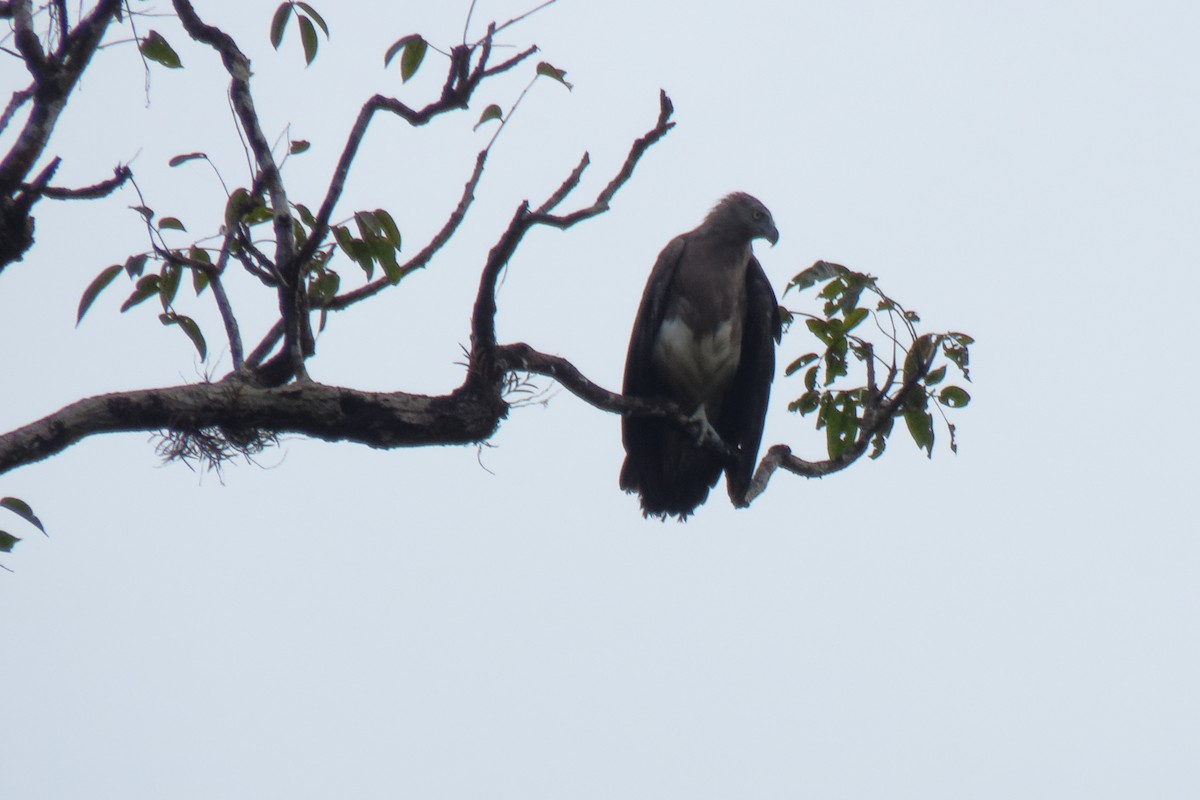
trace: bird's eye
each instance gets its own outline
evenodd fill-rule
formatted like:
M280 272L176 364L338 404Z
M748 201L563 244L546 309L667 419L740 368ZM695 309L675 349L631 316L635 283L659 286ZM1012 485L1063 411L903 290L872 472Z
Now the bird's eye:
M761 220L765 217L765 213L761 210L755 210L753 213L753 218L756 220Z

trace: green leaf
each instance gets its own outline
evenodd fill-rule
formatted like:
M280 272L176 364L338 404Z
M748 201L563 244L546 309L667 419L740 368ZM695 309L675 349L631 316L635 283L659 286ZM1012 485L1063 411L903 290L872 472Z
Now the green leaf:
M332 271L327 271L319 275L309 286L309 296L319 305L327 302L335 296L340 286L340 276Z
M230 195L226 205L225 214L226 227L231 229L236 227L240 221L243 214L249 209L250 203L250 196L247 189L240 187L234 190Z
M397 225L389 212L384 209L375 209L374 214L378 223L381 233L385 239L390 244L398 251L401 245L401 235Z
M254 225L273 220L273 213L270 208L261 202L257 202L243 213L242 218L243 222L248 225Z
M869 314L868 310L864 308L854 308L845 314L844 326L844 330L848 332L859 325Z
M124 269L130 278L141 276L148 259L148 254L137 254L129 257L124 264Z
M386 51L384 60L385 68L390 65L391 60L413 40L421 38L419 35L413 34L401 38L392 44Z
M846 267L831 262L817 261L811 266L794 276L785 288L785 294L793 288L799 291L807 289L818 283L849 272Z
M828 345L832 343L833 337L830 332L830 321L814 319L806 319L805 323L809 330L819 339L824 343Z
M174 313L164 313L159 316L160 321L164 326L177 325L185 333L198 352L202 361L206 358L206 342L198 326L192 318Z
M961 388L956 386L947 386L942 389L938 396L938 400L942 404L952 408L962 408L969 404L971 398L968 392Z
M573 89L573 85L565 79L566 72L553 66L547 62L542 61L538 64L536 70L536 74L546 76L566 86L569 90Z
M785 376L789 376L815 361L820 357L815 353L808 353L791 362L785 370Z
M396 284L403 278L404 274L392 251L388 251L382 255L378 259L386 276L391 284Z
M924 381L927 386L933 386L940 382L944 379L947 369L948 368L944 365L929 372Z
M815 389L820 369L820 364L818 364L809 368L805 375L804 381L806 389L811 391Z
M877 431L872 438L872 449L869 454L869 458L876 459L883 455L887 444L887 440L891 433L895 422L895 416L891 414Z
M166 67L174 69L182 68L182 64L177 54L162 35L152 29L140 43L140 50L145 57Z
M155 212L151 209L143 205L130 207L134 210L138 211L144 218L147 222L151 221L154 216Z
M160 300L164 311L168 310L172 303L177 293L181 275L180 268L174 265L165 265L162 270L159 286L159 290Z
M290 142L289 151L293 155L302 153L306 151L310 148L311 144L308 140L294 140Z
M91 282L82 295L78 308L76 324L77 328L85 314L102 290L112 283L116 276L121 273L123 269L122 265L113 265L106 268Z
M845 346L846 340L843 336L825 353L825 365L826 369L825 386L831 385L837 378L848 374L848 368L845 356L846 350Z
M943 354L952 362L956 365L966 380L970 381L969 362L969 352L965 346L947 345L943 349Z
M858 273L851 273L847 280L847 287L839 301L838 305L847 321L847 330L851 329L850 321L853 314L858 310L866 311L864 309L856 309L865 285L870 281ZM854 325L862 322L860 318Z
M293 8L291 1L280 5L273 17L270 28L270 41L272 45L276 50L280 47L286 27L291 15Z
M34 513L29 504L19 498L11 497L5 497L0 500L0 507L6 508L24 519L36 527L44 534L46 533L45 529L41 521Z
M841 277L828 283L818 294L819 297L824 298L831 301L834 300L846 290L847 285ZM837 305L827 304L827 315L832 314Z
M164 217L159 220L157 227L161 231L167 229L186 231L184 224L177 218L173 217Z
M427 43L421 36L417 36L406 44L401 59L401 72L402 82L406 82L416 73L424 59L427 49Z
M479 120L472 130L476 130L484 124L489 121L496 119L502 120L502 110L498 104L491 104L485 108Z
M918 371L928 367L934 355L934 341L936 337L928 334L919 337L913 343L906 355L903 368L904 380L908 381L910 377Z
M789 412L799 412L802 416L810 413L818 408L821 395L816 390L811 390L806 392L797 399L788 405Z
M911 407L903 410L905 421L911 436L919 448L926 450L928 457L932 459L932 449L934 441L933 416L920 407Z
M311 229L315 227L316 223L316 220L310 209L306 206L302 204L295 204L296 209L302 222Z
M20 541L20 538L12 535L0 529L0 552L7 553L11 553L16 543Z
M322 30L328 39L330 34L328 26L322 16L310 5L304 2L296 2L295 5L302 9Z
M360 234L364 241L369 241L376 238L382 238L380 223L373 212L366 211L354 212L354 218Z
M317 53L319 41L312 21L308 17L298 15L298 21L300 28L301 39L306 61L306 65L310 65L315 59Z
M199 296L205 291L209 284L209 275L205 270L198 268L191 268L193 287L196 295ZM211 264L211 259L207 252L200 248L193 246L189 251L189 257L194 260L207 264Z
M343 252L363 269L369 281L373 275L374 263L369 246L364 241L354 238L346 226L337 226L333 229L335 240Z
M385 53L384 63L386 68L397 54L402 52L401 61L401 72L402 82L407 82L415 73L420 66L427 51L427 42L418 34L410 34L394 42Z
M191 160L202 160L207 159L207 155L202 152L193 152L191 153L182 154L171 158L168 163L169 167L176 167Z
M837 458L852 447L857 437L859 426L855 405L852 399L844 394L829 404L830 409L826 419L827 450L830 458Z
M135 289L122 305L119 312L124 313L133 307L143 302L149 298L159 294L160 279L159 275L152 274L144 276L138 280Z

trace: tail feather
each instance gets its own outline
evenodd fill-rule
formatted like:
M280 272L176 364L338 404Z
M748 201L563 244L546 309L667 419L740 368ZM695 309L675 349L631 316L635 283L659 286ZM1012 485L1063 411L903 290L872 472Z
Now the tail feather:
M621 472L620 485L623 490L639 493L643 516L665 518L672 515L684 520L706 500L710 490L718 481L723 468L720 458L715 454L698 446L685 431L664 431L657 447L640 448L628 453Z

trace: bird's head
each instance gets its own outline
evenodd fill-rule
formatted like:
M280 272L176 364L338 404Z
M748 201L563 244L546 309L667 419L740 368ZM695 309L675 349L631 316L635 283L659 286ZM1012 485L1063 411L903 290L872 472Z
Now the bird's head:
M774 245L778 242L779 234L770 212L760 200L744 192L735 192L728 195L717 204L710 213L708 219L717 221L749 240L762 238Z

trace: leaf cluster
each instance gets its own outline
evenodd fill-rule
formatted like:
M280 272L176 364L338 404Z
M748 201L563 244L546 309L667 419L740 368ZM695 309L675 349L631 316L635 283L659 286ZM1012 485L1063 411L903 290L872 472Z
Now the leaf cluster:
M919 331L920 315L903 307L879 289L876 278L831 262L819 261L791 278L783 294L813 292L817 309L812 312L785 311L789 325L800 319L821 347L816 351L806 353L789 362L784 375L800 378L804 390L787 405L789 410L802 416L815 415L816 428L824 431L829 459L838 459L870 438L872 459L883 454L897 416L902 416L912 440L932 458L935 424L932 408L938 411L949 433L951 451L958 452L954 425L950 423L942 409L959 409L970 403L970 394L958 385L942 385L950 366L969 382L969 347L975 340L960 332L924 333ZM882 341L882 347L863 332L867 321L874 322L874 338ZM880 357L880 350L891 352L889 357Z

